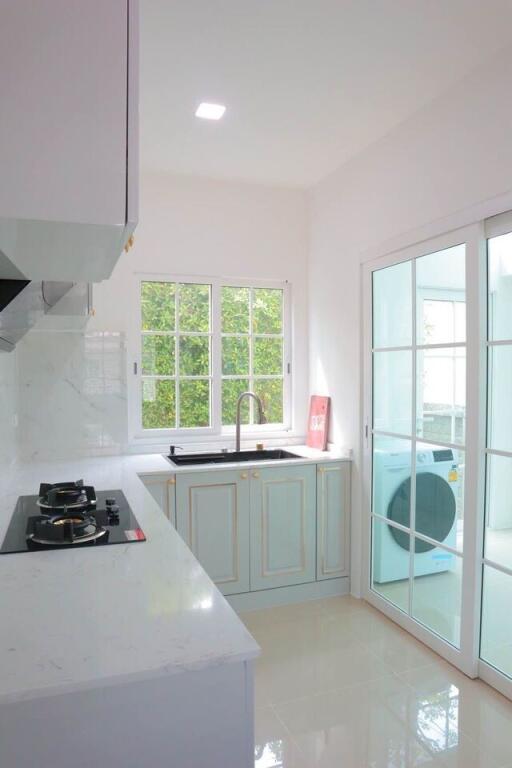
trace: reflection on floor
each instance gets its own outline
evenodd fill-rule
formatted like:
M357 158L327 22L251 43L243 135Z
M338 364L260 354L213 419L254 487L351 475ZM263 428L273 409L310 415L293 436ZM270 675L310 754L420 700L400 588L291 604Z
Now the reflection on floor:
M364 602L344 597L245 613L241 617L261 646L263 653L256 666L256 735L255 768L407 768L421 766L427 768L512 768L512 742L510 735L512 704L482 682L470 680Z

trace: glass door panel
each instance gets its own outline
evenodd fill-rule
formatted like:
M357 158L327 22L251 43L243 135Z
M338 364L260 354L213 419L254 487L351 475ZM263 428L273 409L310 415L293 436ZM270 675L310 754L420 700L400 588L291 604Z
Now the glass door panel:
M502 342L498 345L491 345L488 354L488 443L490 448L512 453L512 410L510 406L512 399L512 342L508 344ZM512 315L512 302L509 310Z
M409 590L410 537L407 532L391 525L387 521L374 517L373 521L372 554L372 589L405 613L409 613ZM389 557L390 548L397 549L402 553L402 557Z
M512 576L491 566L484 566L483 581L482 611L481 648L481 658L512 679Z
M432 347L417 351L417 436L429 440L463 444L465 439L466 372L466 351L464 346L456 347Z
M463 540L462 534L465 439L466 378L465 367L466 346L465 245L461 244L373 272L373 384L372 559L371 590L456 647L460 646Z
M378 348L384 348L410 346L412 341L411 313L412 309L411 268L411 262L403 262L373 273L373 347Z
M461 343L466 342L465 301L465 266L466 250L465 245L461 244L444 250L429 254L416 259L417 345L431 345Z
M412 356L410 350L400 351L388 350L374 352L374 422L375 428L383 432L389 432L404 435L410 435L412 428L411 420L412 406Z
M462 558L443 548L416 538L415 544L413 597L412 616L455 647L460 647L462 576Z
M512 458L506 456L489 454L487 458L487 501L484 550L486 559L504 568L512 570Z
M403 479L411 478L412 441L406 439L375 435L373 442L373 514L388 519L388 507L393 501L393 496L398 496ZM407 510L408 518L401 523L409 527L409 510ZM393 493L389 490L391 486Z
M512 339L512 314L511 310L512 296L512 232L488 239L488 320L489 340L495 341L508 340Z
M415 530L419 534L454 550L463 551L464 488L465 451L437 445L417 443L416 460Z

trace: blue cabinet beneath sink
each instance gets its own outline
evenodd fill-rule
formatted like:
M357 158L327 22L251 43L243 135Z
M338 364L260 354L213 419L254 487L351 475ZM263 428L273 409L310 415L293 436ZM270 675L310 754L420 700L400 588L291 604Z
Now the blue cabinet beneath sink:
M249 487L248 472L235 470L216 471L176 474L176 511L177 529L207 573L225 595L248 592L250 588L249 567L250 558L249 545Z
M316 465L301 465L264 468L252 471L250 493L251 555L251 589L256 590L287 586L314 581L316 576Z
M208 469L204 471L180 471L164 479L144 478L152 495L159 499L154 483L167 491L167 513L172 521L175 515L177 530L215 583L226 596L290 587L306 589L311 597L329 593L329 583L347 578L349 564L350 462L325 462L318 464L277 464L273 466Z

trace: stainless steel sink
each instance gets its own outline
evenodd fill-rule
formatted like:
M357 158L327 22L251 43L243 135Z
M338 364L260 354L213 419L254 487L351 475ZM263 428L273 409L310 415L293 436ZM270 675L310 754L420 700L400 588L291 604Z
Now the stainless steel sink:
M167 458L177 466L186 465L217 464L223 464L235 462L271 461L287 459L297 459L302 457L288 451L280 449L236 451L225 452L197 453L174 455L168 455Z

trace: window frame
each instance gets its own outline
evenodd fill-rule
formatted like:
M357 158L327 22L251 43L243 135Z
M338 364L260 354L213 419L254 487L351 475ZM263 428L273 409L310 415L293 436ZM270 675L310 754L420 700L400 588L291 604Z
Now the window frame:
M132 314L127 337L128 379L127 393L128 403L128 444L159 443L168 439L175 439L184 442L203 442L235 435L235 425L222 426L222 337L221 314L221 290L223 286L250 288L275 288L283 291L283 419L281 423L243 425L243 438L250 439L266 436L283 436L292 429L291 395L292 391L292 357L291 284L287 281L239 278L224 278L215 276L168 273L137 273L133 273L133 301L138 310ZM141 339L142 334L141 301L141 282L192 283L211 286L210 369L211 397L210 427L185 427L154 429L142 429L142 403L140 395L142 378Z

